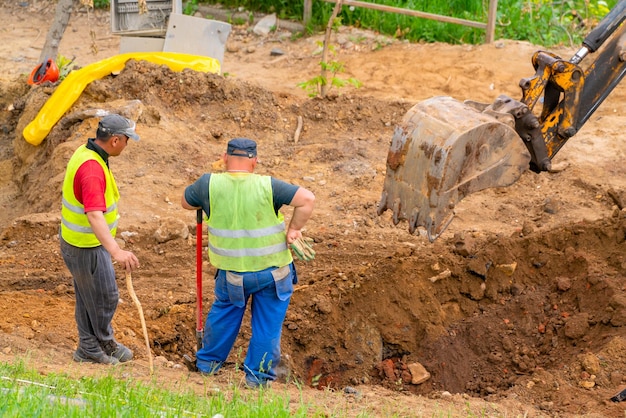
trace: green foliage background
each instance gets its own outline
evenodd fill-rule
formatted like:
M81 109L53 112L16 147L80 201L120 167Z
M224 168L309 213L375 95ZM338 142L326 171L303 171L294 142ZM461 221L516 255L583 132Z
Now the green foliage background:
M577 46L598 21L616 4L619 0L563 0L559 1L537 0L500 0L498 4L495 37L516 40L525 40L536 44L548 46L562 44ZM478 44L484 42L486 31L459 25L356 7L343 6L340 16L344 25L366 28L413 41L437 42ZM370 2L487 23L489 0L364 0ZM189 0L183 4L221 4L226 7L239 8L254 12L275 13L282 19L302 20L304 5L304 0L231 0L211 1ZM313 0L312 21L307 29L309 32L322 30L331 14L334 5L320 0Z
M564 44L571 46L578 46L584 37L619 0L498 0L495 39L525 40L539 45L550 46ZM360 27L414 41L480 44L484 42L486 31L464 26L357 7L343 6L340 17L344 25ZM488 14L489 0L371 0L363 1L486 23ZM251 12L276 13L279 18L301 21L304 10L304 0L183 0L183 13L188 14L196 13L199 4L220 4L229 8L240 8ZM324 28L332 12L334 4L318 0L313 0L312 20L307 27L308 32L318 31ZM94 0L94 7L99 8L109 7L110 0Z

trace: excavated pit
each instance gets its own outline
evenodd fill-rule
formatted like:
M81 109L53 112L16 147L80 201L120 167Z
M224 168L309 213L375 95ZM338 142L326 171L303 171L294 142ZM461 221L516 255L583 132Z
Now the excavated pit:
M382 187L384 164L394 122L398 122L410 104L359 97L340 96L322 100L304 100L217 76L185 72L180 74L146 63L131 62L120 75L93 82L70 110L73 117L60 122L40 148L26 145L18 134L54 87L46 86L26 92L16 87L5 103L18 102L24 105L3 118L2 153L3 180L0 257L3 302L0 306L0 333L24 338L29 344L71 351L76 345L72 283L58 251L59 200L64 163L74 148L95 130L95 119L85 116L88 109L124 110L133 99L142 102L138 125L142 140L111 161L122 194L119 241L138 256L142 266L132 277L144 310L153 353L175 363L196 350L195 212L181 210L178 203L184 188L205 171L220 170L220 157L228 138L238 135L258 138L261 157L258 171L310 187L320 202L305 234L315 239L316 259L309 263L296 261L300 278L283 328L281 380L297 380L312 387L338 389L356 385L381 385L399 391L436 397L445 391L496 400L513 396L554 413L615 408L605 402L624 382L626 366L626 296L624 292L626 219L622 203L623 192L566 174L552 179L561 190L570 189L599 213L596 220L569 220L565 215L555 220L554 208L567 203L564 196L547 201L530 173L508 191L492 192L468 200L468 205L485 206L479 199L499 201L501 214L523 202L515 216L526 215L523 225L506 230L465 226L462 213L444 236L431 244L421 235L408 235L404 225L393 226L388 215L376 216L376 204ZM143 340L136 309L126 292L123 272L119 272L121 300L114 322L117 338L135 351L138 361L145 360ZM242 361L250 331L247 318L225 368L233 368ZM211 303L213 268L204 260L204 315ZM298 114L306 120L306 138L296 145L291 138ZM430 378L421 384L412 383L417 362L430 373Z

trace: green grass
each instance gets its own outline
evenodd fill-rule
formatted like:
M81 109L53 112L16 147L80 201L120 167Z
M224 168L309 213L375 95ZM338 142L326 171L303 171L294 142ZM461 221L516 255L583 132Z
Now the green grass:
M499 0L498 5L495 38L522 40L545 46L559 45L578 46L591 27L597 23L619 0ZM413 41L481 44L485 39L485 31L460 25L440 22L426 19L356 7L343 6L340 16L344 25L364 28ZM447 1L429 0L363 0L369 2L487 23L489 0L451 0ZM276 13L279 18L286 19L301 20L303 15L303 0L196 0L200 3L221 4L227 7L242 7L247 10L268 13ZM307 30L311 32L323 30L332 12L334 4L317 0L313 0L312 21Z
M123 379L119 376L111 374L100 377L85 377L77 379L61 374L50 374L43 376L28 367L22 359L13 364L0 363L0 396L4 399L0 403L0 416L5 417L184 417L213 417L218 414L228 417L303 417L316 416L316 407L300 402L291 402L287 395L264 390L239 389L235 384L223 392L207 391L208 395L201 396L191 391L184 382L179 383L177 388L167 389L155 381L146 383L129 378Z
M342 418L346 417L367 418L383 416L391 418L408 417L517 417L522 415L508 415L500 411L496 404L486 403L467 405L432 402L402 404L391 398L356 395L352 401L340 402L346 396L340 391L310 396L297 386L283 391L276 388L255 390L240 388L236 382L215 384L211 377L188 380L182 370L178 379L172 380L171 375L159 376L158 369L148 382L132 378L132 370L123 366L103 367L101 375L95 376L74 377L61 373L42 374L33 369L28 356L24 358L16 358L12 363L0 362L0 417L55 418L59 417L96 418L155 418L177 417L240 418Z

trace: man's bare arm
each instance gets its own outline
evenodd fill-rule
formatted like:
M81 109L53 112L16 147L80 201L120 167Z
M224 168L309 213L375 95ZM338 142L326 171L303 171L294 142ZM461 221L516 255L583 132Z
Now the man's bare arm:
M289 205L295 207L287 232L287 242L291 244L293 242L297 239L302 237L301 229L302 229L311 216L314 208L315 196L312 192L300 186Z
M87 217L93 231L96 236L105 249L110 253L112 258L125 268L127 271L131 271L140 266L136 256L132 252L123 250L119 246L113 237L110 232L102 211L91 211L87 213Z

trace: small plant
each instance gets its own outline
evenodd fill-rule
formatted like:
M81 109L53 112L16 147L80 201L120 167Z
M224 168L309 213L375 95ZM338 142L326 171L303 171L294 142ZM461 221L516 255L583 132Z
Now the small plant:
M341 24L341 19L336 16L341 7L343 1L339 0L336 4L332 15L328 22L323 43L318 42L318 45L322 46L322 59L320 62L321 74L308 80L297 85L308 92L309 97L321 96L323 99L332 87L340 88L345 87L348 83L357 88L361 87L362 83L354 78L342 79L336 75L345 71L344 63L334 60L328 60L329 53L332 57L336 56L336 47L330 43L330 37L332 30L336 31Z
M104 9L108 8L110 4L109 0L93 0L92 4L89 5L90 7L98 9ZM83 4L85 4L84 1Z
M358 89L363 84L355 78L342 79L337 75L345 71L345 64L338 61L332 60L327 62L323 61L319 63L323 73L297 85L297 86L308 92L309 97L324 97L333 86L338 89L344 87L347 85L351 85ZM335 54L335 50L334 46L331 46L332 53ZM325 74L330 74L330 76L323 75Z
M63 81L72 70L72 64L75 58L70 59L60 54L56 58L55 62L59 70L59 81Z
M183 9L183 14L188 15L194 15L198 10L198 0L190 0L186 2L185 3Z
M291 41L295 41L303 37L304 36L304 32L293 32L290 38Z
M320 380L322 376L322 374L314 375L311 381L311 387L313 387L317 388L319 385Z
M241 26L246 25L249 21L249 16L248 19L242 17L238 17L234 16L231 14L228 18L228 23L229 23L234 26Z
M361 35L352 35L348 37L349 41L355 44L360 44L366 41L367 39L365 36Z

